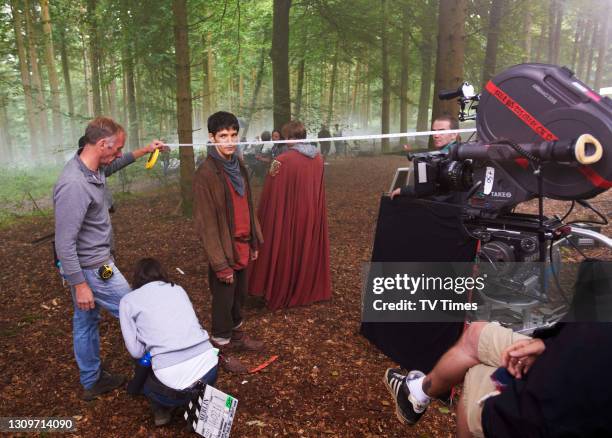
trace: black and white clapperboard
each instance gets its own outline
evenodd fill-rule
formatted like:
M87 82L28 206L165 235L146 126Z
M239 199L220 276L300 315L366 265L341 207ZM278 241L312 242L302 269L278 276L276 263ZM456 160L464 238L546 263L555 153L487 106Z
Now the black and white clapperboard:
M229 438L231 429L238 402L237 399L207 384L203 392L189 402L185 412L184 417L191 429L196 433L206 438Z

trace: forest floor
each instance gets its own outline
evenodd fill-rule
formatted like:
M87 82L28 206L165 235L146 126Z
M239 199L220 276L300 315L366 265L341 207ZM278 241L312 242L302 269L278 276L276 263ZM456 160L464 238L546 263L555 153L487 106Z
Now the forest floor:
M221 372L216 386L239 400L232 432L235 437L303 436L312 437L454 437L455 413L441 404L434 403L417 426L410 428L401 425L395 417L393 403L382 381L384 369L395 365L359 334L362 262L369 261L380 195L390 184L395 168L407 165L403 156L370 158L332 159L326 167L326 182L333 290L332 300L314 305L271 312L264 308L248 308L246 329L266 342L266 350L260 354L247 353L238 357L252 367L277 354L280 358L259 373L241 376ZM185 422L177 415L170 426L154 428L148 404L144 397L131 397L121 388L93 402L81 402L77 368L73 357L71 332L72 302L52 264L51 244L32 246L31 241L53 231L53 217L34 217L0 231L0 254L5 269L0 276L0 416L74 416L77 421L75 436L193 436L184 431ZM177 215L178 189L169 187L122 199L113 218L119 268L129 277L135 262L144 255L159 258L171 272L173 279L187 289L204 329L210 326L210 297L207 284L207 263L191 221ZM132 362L124 347L118 322L105 312L100 324L102 357L106 367L129 377L132 371ZM609 192L595 199L594 204L608 217L612 209L612 197ZM547 209L563 214L567 204L551 202ZM262 187L255 186L256 200Z

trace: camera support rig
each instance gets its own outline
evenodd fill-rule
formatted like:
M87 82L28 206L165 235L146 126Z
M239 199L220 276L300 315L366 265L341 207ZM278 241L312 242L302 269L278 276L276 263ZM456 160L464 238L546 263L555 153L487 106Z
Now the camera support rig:
M612 187L612 100L599 95L579 80L565 67L531 63L511 67L488 82L482 94L475 94L472 86L464 82L457 90L440 92L440 99L458 99L460 120L476 119L478 141L453 145L447 154L434 152L413 155L414 186L401 192L418 198L458 192L465 192L462 220L469 234L481 241L480 258L492 262L534 261L545 262L549 249L552 257L554 244L573 235L586 235L612 248L612 239L593 231L564 225L561 219L544 217L544 198L574 201L589 206L584 200L594 197ZM538 198L538 215L513 213L514 206L534 198ZM539 276L539 292L546 291L544 275Z

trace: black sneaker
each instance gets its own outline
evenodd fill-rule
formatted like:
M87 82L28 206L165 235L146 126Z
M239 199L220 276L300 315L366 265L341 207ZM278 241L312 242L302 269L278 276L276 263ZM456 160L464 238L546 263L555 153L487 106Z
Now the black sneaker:
M151 407L153 412L154 418L154 424L158 427L166 425L170 423L172 419L172 416L174 409L173 407L167 407L159 404L151 400Z
M384 383L394 399L396 407L396 416L402 424L415 425L427 408L429 403L423 404L418 402L410 393L407 383L411 380L417 379L425 375L420 371L413 370L406 376L402 375L400 369L390 368L386 370L384 377Z
M81 396L82 400L91 401L95 399L99 396L110 391L119 387L124 383L125 379L122 375L116 374L112 374L104 370L102 370L98 381L94 384L92 388L84 390Z

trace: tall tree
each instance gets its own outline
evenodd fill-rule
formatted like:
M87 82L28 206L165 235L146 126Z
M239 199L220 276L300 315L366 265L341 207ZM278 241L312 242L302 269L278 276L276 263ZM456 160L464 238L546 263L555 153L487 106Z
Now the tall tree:
M602 24L602 29L599 35L598 47L597 50L598 54L595 73L594 88L597 92L601 88L603 76L607 58L606 57L609 45L609 22L611 18L610 10L601 10Z
M13 143L9 127L10 125L7 111L8 99L6 92L0 92L0 153L2 153L2 158L8 162L13 161Z
M36 47L38 40L36 29L33 22L32 11L29 0L24 0L24 12L26 23L26 32L28 43L28 49L32 82L32 90L35 106L35 114L40 125L40 130L43 141L49 138L48 123L45 98L43 85L39 67L39 62Z
M381 0L381 56L382 78L382 96L381 119L381 133L385 134L389 133L390 127L390 122L389 118L390 114L390 88L389 65L388 56L389 58L388 37L387 31L388 23L388 6L386 0ZM381 141L381 148L383 153L389 152L389 139L384 137Z
M295 118L299 119L301 115L302 103L303 90L304 84L305 64L305 60L303 55L298 64L297 83L296 89L295 112Z
M523 28L522 47L523 55L521 59L523 63L529 62L531 59L532 43L532 34L531 30L533 17L533 13L531 8L532 0L523 0L522 4L523 14Z
M407 132L408 126L408 99L409 77L410 47L409 44L410 33L409 35L410 28L408 24L410 21L410 9L407 3L402 8L403 23L401 57L400 90L400 132ZM402 138L400 142L407 142L408 138Z
M464 55L466 34L465 33L465 25L467 14L467 0L440 0L438 14L438 44L436 60L435 83L432 115L433 119L444 113L452 114L456 112L456 103L452 101L442 101L438 98L438 94L441 90L457 88L463 80Z
M273 26L271 55L272 65L273 95L273 120L275 128L280 128L291 119L291 113L289 73L289 13L291 5L291 0L274 0L273 7Z
M123 0L121 17L123 30L122 63L124 78L124 83L127 101L128 138L130 150L134 150L139 147L140 142L139 127L139 120L137 108L134 73L134 53L132 37L131 33L134 27L134 23L128 12L131 5L130 0Z
M93 101L93 110L94 116L98 116L102 115L102 106L100 82L100 70L99 66L100 58L100 54L98 24L98 19L96 10L97 6L97 0L87 0L87 19L89 26L89 48L91 76L91 86Z
M62 70L68 110L70 133L70 139L75 140L77 135L75 123L75 111L73 93L70 72L70 65L68 55L65 27L61 26L59 27L60 49L60 53L62 66Z
M437 24L435 18L435 9L437 5L437 0L429 0L426 5L424 14L420 22L420 32L422 37L422 41L419 47L421 62L421 78L417 119L417 131L424 131L428 129L428 121L431 98L432 67L433 53L433 36L435 33L435 28Z
M601 17L597 17L594 21L594 23L588 48L588 56L586 60L586 64L585 75L583 79L587 83L591 83L591 76L593 65L594 56L596 49L597 36L599 32L600 21Z
M45 56L45 61L47 68L50 87L53 134L52 140L55 145L60 145L63 141L63 135L62 118L60 104L60 90L59 81L55 65L55 60L52 33L51 19L49 11L49 0L40 0L41 12L41 18L44 36Z
M487 42L484 62L481 80L483 87L489 79L491 79L495 73L496 69L497 56L501 21L504 11L505 0L492 0L491 9L490 7L487 37Z
M266 46L267 36L268 31L263 31L263 42L260 51L260 55L258 67L255 79L255 84L253 89L253 93L246 117L246 125L243 131L243 136L246 137L254 115L258 97L264 77L265 71Z
M19 66L22 85L24 92L24 96L27 119L30 137L31 151L32 156L37 157L40 145L37 117L34 108L34 103L32 97L32 89L30 77L30 73L28 68L25 45L22 33L22 16L19 8L19 4L18 0L11 0L11 9L16 42Z
M202 61L201 80L202 78L201 87L201 115L200 113L201 121L201 126L206 127L207 119L211 112L211 105L209 85L208 78L208 57L209 49L207 46L207 41L206 34L202 34L201 37L202 47L207 49L202 51Z
M561 29L564 11L564 0L550 0L549 17L549 37L548 60L550 64L559 64L561 33Z
M216 108L217 104L217 99L215 75L215 56L212 43L212 33L208 31L207 36L207 45L206 43L207 51L207 74L209 97L209 104L210 102L209 110L212 114L214 108Z
M190 61L188 35L187 8L187 0L173 0L174 27L175 43L176 77L177 88L176 94L178 134L179 143L191 144L193 140L192 119L192 100L190 82ZM195 165L193 146L182 146L179 153L180 161L180 180L182 207L184 216L192 216L193 200L192 184Z
M328 98L327 115L326 122L329 127L332 122L334 111L334 97L336 90L338 71L339 44L338 39L336 39L335 46L333 61L332 66L332 72Z

